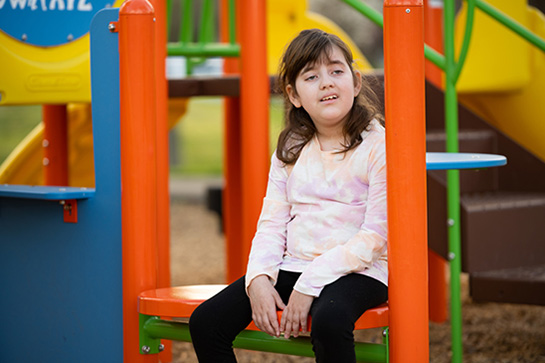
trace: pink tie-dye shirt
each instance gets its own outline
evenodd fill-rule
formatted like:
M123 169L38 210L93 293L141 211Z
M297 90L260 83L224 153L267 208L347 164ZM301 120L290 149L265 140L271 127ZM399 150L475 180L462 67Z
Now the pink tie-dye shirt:
M358 147L345 154L321 150L318 140L314 138L303 148L297 162L291 167L287 167L273 155L267 190L256 234L253 240L246 276L246 288L257 275L266 275L275 283L280 269L302 273L293 289L306 295L319 296L324 286L343 276L354 272L370 276L386 284L388 279L387 262L387 232L385 130L378 121L373 120L367 130L362 133L363 141Z

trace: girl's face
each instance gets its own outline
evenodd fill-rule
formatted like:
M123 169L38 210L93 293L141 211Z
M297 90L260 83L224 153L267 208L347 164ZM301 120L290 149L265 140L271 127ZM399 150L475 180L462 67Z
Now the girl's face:
M307 64L298 75L295 82L295 87L288 85L286 89L291 103L297 108L302 107L306 110L312 119L319 133L342 132L342 128L353 105L354 99L361 89L361 81L354 81L354 76L342 53L338 47L334 46L328 57L323 57L321 61L311 64ZM356 79L361 80L360 74L356 73Z

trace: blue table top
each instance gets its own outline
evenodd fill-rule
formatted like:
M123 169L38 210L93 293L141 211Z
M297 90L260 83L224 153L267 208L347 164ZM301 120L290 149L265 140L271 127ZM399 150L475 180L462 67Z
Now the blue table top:
M426 162L427 170L467 169L473 169L493 167L501 166L507 164L507 160L505 156L493 154L471 153L456 153L434 152L428 152L426 155Z
M51 186L40 186L18 185L13 185L5 184L0 186L0 197L24 198L27 199L56 200L87 199L95 195L95 189L93 188L67 187Z

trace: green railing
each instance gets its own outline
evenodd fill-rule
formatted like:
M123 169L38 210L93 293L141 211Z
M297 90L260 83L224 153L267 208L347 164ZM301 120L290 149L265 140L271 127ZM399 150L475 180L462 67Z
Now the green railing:
M167 43L167 56L182 56L187 57L187 61L188 73L190 73L194 65L202 62L205 58L214 57L236 57L240 56L240 46L236 41L236 19L235 0L227 0L228 26L228 38L227 42L219 42L216 26L215 17L219 12L216 5L218 1L208 0L204 0L200 2L201 6L200 12L198 34L194 34L195 25L194 22L194 4L193 0L180 0L180 25L176 40ZM172 0L167 0L167 29L171 29L173 14Z
M444 56L440 54L426 45L424 51L426 58L445 72L445 116L446 148L447 152L458 152L458 106L456 84L462 71L469 47L473 27L475 8L479 9L541 50L545 52L545 40L544 40L504 13L482 0L467 0L467 14L465 32L458 59L455 59L454 32L455 8L454 0L444 0ZM451 311L452 351L452 362L462 363L462 326L460 285L461 263L461 236L460 213L460 186L458 170L447 170L447 199L448 233L450 272ZM383 25L382 15L378 12L360 0L343 0L379 26Z

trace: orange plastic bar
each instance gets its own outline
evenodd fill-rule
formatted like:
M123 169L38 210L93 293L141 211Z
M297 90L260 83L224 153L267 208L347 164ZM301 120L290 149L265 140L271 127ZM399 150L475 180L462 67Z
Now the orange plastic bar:
M425 43L441 54L443 54L443 6L443 1L431 0L424 0L425 39ZM425 61L425 69L426 79L434 84L438 88L442 88L442 70L427 59Z
M439 255L429 249L428 267L429 265L429 312L430 320L439 323L445 322L448 316L447 309L447 284L446 279L447 261ZM443 9L443 1L424 0L424 22L425 43L443 55L443 33L442 29ZM427 59L425 61L425 69L426 79L439 88L442 88L442 70Z
M241 116L240 97L225 97L224 102L224 151L223 172L224 176L223 207L223 220L226 242L226 282L230 283L241 277L245 272L245 265L242 250L242 215L241 211L242 189L241 146ZM228 0L221 0L221 40L226 43L229 39L229 29ZM224 59L224 74L239 74L239 59L230 57ZM240 19L240 5L237 10ZM240 28L240 21L235 25ZM237 29L237 34L240 34L240 29Z
M385 102L388 202L389 248L390 359L392 363L429 362L427 226L425 140L425 99L423 5L422 0L385 0L384 5Z
M42 116L44 128L44 135L42 144L43 148L43 160L44 184L52 186L69 186L68 170L67 121L67 110L66 105L42 105Z
M242 0L238 3L241 10L241 70L241 142L242 189L242 248L240 252L245 266L247 261L252 239L254 235L266 188L270 157L269 152L269 79L267 73L266 20L266 2L261 0Z
M157 287L162 288L170 287L171 283L170 266L170 204L169 181L169 149L168 106L168 85L166 77L167 37L167 17L166 0L152 0L152 4L155 10L156 27L155 36L155 62L156 104L157 121L156 130L157 162L157 249L158 253L157 270ZM162 342L164 349L160 354L160 361L164 363L172 362L172 341L166 340Z
M158 355L140 355L137 299L141 292L156 288L157 231L156 130L155 55L155 27L154 10L151 4L145 0L129 0L120 7L119 25L120 83L122 207L123 311L124 341L124 361L129 363L158 362Z

